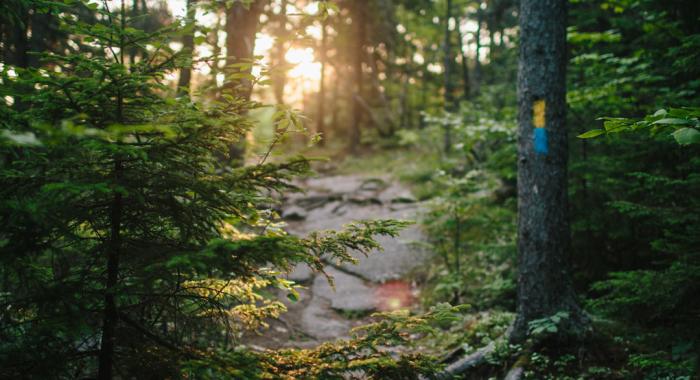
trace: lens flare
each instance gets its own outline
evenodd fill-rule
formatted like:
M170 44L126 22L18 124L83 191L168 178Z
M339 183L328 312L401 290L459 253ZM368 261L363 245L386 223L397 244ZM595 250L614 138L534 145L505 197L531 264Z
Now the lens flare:
M376 306L379 311L391 311L408 308L413 304L414 300L413 290L410 284L404 281L399 280L395 280L384 283L375 290L375 298Z

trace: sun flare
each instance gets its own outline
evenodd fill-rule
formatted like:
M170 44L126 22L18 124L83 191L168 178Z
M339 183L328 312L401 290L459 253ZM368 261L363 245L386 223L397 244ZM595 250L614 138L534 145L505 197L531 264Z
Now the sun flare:
M316 81L320 79L321 69L321 64L315 60L314 51L312 48L290 48L285 55L285 60L289 63L293 65L293 67L289 72L289 77L307 79Z

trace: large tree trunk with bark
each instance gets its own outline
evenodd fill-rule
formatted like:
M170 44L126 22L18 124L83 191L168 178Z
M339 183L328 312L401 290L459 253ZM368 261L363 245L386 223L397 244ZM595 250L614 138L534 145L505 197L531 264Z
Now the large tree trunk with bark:
M528 322L553 315L560 311L568 312L570 316L559 331L582 332L587 319L577 304L571 280L570 255L570 235L567 188L567 132L565 124L566 106L566 44L567 0L522 0L520 15L520 55L518 81L519 126L518 131L518 239L519 265L517 310L518 314L511 337L514 341L521 341L528 336Z

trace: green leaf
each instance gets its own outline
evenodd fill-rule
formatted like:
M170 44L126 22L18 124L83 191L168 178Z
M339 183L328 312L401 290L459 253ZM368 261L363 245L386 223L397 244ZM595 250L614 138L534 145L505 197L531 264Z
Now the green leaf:
M678 144L683 145L687 145L700 143L700 133L697 129L691 128L681 128L672 134Z
M652 125L685 125L690 124L689 120L677 118L664 118L653 122Z
M596 137L605 133L605 130L601 129L593 129L577 136L579 138L585 139L592 138Z

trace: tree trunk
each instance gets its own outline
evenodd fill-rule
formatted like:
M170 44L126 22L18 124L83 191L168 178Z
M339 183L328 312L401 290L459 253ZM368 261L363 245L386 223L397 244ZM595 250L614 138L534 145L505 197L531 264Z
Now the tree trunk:
M132 67L135 63L138 52L137 46L132 45L129 51L129 63ZM132 19L136 19L139 15L139 0L132 0L131 15ZM189 0L188 0L187 9L189 9ZM139 26L139 29L143 29L143 26ZM143 15L147 9L144 9Z
M360 144L361 132L360 127L362 120L364 111L360 99L363 94L364 85L363 64L365 56L366 27L365 24L365 6L364 2L358 1L353 3L352 8L352 15L355 38L355 55L353 65L355 88L352 98L353 106L353 114L350 144L350 151L356 151Z
M192 73L191 64L194 54L194 41L195 27L196 19L195 21L196 5L195 7L196 0L187 0L186 5L187 12L186 21L186 28L189 28L183 38L183 49L190 62L190 66L184 67L180 70L180 75L178 83L178 94L182 96L190 93L190 86Z
M225 75L237 74L250 75L252 69L255 39L260 17L264 4L263 0L256 0L246 6L243 1L239 0L233 3L227 11L226 28L226 45L227 53ZM252 93L252 80L243 77L238 79L228 79L224 84L223 93L227 93L246 101L250 100ZM229 148L229 158L237 164L242 164L245 153L245 138L237 143L232 144ZM249 65L242 67L232 66L238 63L248 63Z
M118 318L118 312L115 297L115 289L118 283L119 263L121 244L121 220L123 204L122 195L120 192L116 192L114 196L110 218L111 229L109 241L107 247L107 278L105 284L105 294L104 299L105 305L101 338L101 344L98 359L98 380L111 380L113 371L114 354L116 335L116 326ZM117 159L115 163L114 176L117 183L121 180L121 176L123 169L121 160Z
M236 73L251 74L255 42L255 39L260 17L264 4L262 0L253 1L248 7L240 0L234 2L227 11L226 32L227 35L226 39L227 57L226 61L227 67L226 74L228 75ZM252 91L252 83L249 79L241 78L242 79L229 80L225 83L224 88L235 95L249 101ZM237 68L231 66L238 63L250 63L251 65L243 68Z
M225 29L225 18L218 12L215 26L208 32L207 39L208 43L213 46L212 52L212 56L217 57L221 57L221 46L219 42L219 32ZM218 76L221 72L221 64L217 59L211 66L210 79L213 84L212 88L213 90L209 95L213 98L218 100L221 96L221 90L218 84Z
M111 206L109 221L110 227L109 239L105 247L107 259L103 319L100 350L98 356L98 380L111 380L113 376L114 356L116 336L116 327L118 319L118 310L115 294L119 278L119 264L122 244L121 235L123 208L123 194L119 191L115 191ZM124 168L122 158L117 154L114 161L113 177L114 181L114 187L118 188L123 179ZM124 122L123 108L124 102L122 93L120 88L117 94L117 102L116 121L120 124ZM120 28L123 32L126 27L126 9L123 0L121 5ZM124 64L125 54L125 39L122 33L119 45L120 62Z
M274 52L274 69L271 74L273 90L277 104L284 104L284 91L286 84L286 76L287 74L285 57L287 50L286 44L287 34L286 26L287 24L287 15L286 10L287 4L287 0L282 0L277 28Z
M443 47L444 51L444 109L448 112L454 111L454 107L453 86L451 78L451 71L453 65L451 41L451 35L449 27L449 22L452 16L452 0L447 0L446 5L444 39ZM450 153L452 143L451 138L451 127L446 121L443 126L444 130L444 153Z
M480 91L481 79L481 63L480 59L481 47L481 35L483 19L483 12L481 8L482 1L477 2L477 30L475 34L476 50L474 77L474 94L479 95Z
M468 63L466 54L464 52L463 40L463 36L458 24L457 28L458 34L458 43L459 51L461 58L462 79L463 85L463 99L467 101L470 97L470 83Z
M528 323L534 320L553 315L560 311L568 312L570 316L560 328L560 332L582 332L586 318L577 304L571 280L570 255L570 234L567 192L567 133L565 125L566 103L565 97L567 0L522 0L520 16L520 53L518 83L519 125L518 132L518 242L519 262L517 316L511 338L520 342L528 336Z
M333 99L332 108L331 128L335 129L339 124L340 112L340 102L341 104L340 94L341 74L337 66L334 67L335 79L333 85Z
M322 33L320 50L319 54L319 58L321 66L321 70L319 87L318 106L317 125L316 132L322 137L318 144L322 146L325 145L325 98L326 100L325 88L326 55L327 43L327 22L325 18L322 21Z

